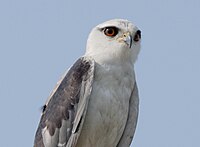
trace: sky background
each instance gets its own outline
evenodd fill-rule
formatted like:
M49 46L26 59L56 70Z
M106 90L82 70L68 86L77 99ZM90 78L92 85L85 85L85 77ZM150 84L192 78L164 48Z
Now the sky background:
M107 20L115 18L122 18L127 19L135 23L142 30L142 48L137 62L135 67L140 95L140 111L138 124L132 147L200 147L200 53L200 0L168 0L166 1L154 0L149 1L141 0L136 1L132 0L121 1L113 0L108 1L104 0L99 1L89 0L80 1L74 0L0 0L0 117L0 147L29 147L33 146L34 135L40 118L40 108L44 103L57 82L61 76L77 58L84 54L87 37L91 29L96 25Z

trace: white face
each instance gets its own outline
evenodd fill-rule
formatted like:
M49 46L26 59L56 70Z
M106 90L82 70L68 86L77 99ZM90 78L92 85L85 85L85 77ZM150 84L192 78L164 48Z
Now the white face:
M114 62L129 62L134 63L140 50L141 34L140 30L134 25L130 22L126 20L118 19L114 19L100 24L94 28L93 29L90 34L88 38L87 44L86 55L92 56L97 62L109 63Z

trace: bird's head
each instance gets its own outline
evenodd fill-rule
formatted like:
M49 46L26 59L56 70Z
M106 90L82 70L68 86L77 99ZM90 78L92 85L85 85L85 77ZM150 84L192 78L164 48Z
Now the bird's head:
M138 54L140 50L141 35L141 31L133 24L130 21L121 19L113 19L100 24L93 28L88 38L87 44L86 53L87 56L91 56L98 62L106 63L121 62L129 62L134 63L137 58Z

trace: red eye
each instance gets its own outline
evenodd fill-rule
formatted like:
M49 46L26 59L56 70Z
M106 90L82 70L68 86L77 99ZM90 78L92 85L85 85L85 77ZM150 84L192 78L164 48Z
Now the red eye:
M138 42L141 38L141 31L139 30L135 33L134 40L136 42Z
M107 36L112 37L116 36L118 33L118 29L115 27L106 27L104 30L104 34Z

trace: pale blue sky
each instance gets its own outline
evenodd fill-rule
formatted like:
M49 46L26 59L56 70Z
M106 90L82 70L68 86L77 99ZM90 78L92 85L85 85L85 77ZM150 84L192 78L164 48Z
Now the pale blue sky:
M137 147L199 147L200 143L199 139L200 135L200 64L200 0L168 0L166 1L154 0L149 1L141 0L136 1L132 0L122 1L112 0L110 1L104 0L99 1L89 0L80 1L74 0L2 0L0 2L0 101L0 114L1 118L0 125L0 147L28 147L32 146L35 133L40 116L40 108L43 104L60 77L69 67L74 61L84 53L88 34L94 26L106 20L113 18L123 18L128 19L136 24L142 31L142 50L136 65L136 72L140 95L140 113L137 129L132 146Z

